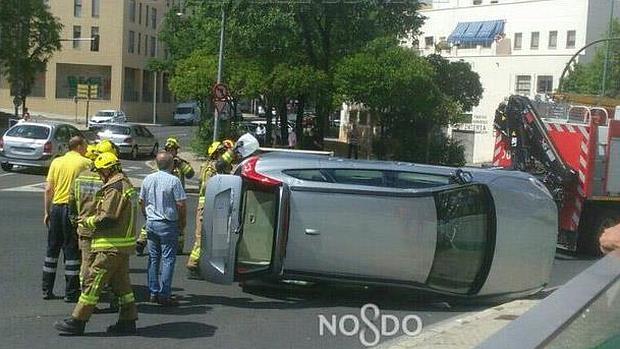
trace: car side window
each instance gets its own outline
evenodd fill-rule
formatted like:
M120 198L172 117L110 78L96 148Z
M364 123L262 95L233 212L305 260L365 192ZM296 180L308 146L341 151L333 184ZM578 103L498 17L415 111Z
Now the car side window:
M323 182L329 182L329 180L322 174L320 170L316 169L296 169L292 170L286 170L282 172L295 178L308 181Z
M496 221L493 201L490 193L484 185L472 184L438 192L434 194L437 217L437 241L434 260L431 270L426 282L428 286L438 290L461 294L474 294L483 283L492 259L495 242Z
M151 137L153 136L151 132L147 128L142 126L141 128L144 136L147 137Z
M412 172L394 172L390 182L391 187L407 189L427 188L446 185L450 183L450 177L446 176L437 175Z
M67 127L63 126L59 126L58 128L57 126L56 132L54 137L55 139L56 140L60 142L68 142L69 138L69 133Z
M79 130L72 126L67 126L69 133L69 138L71 138L75 136L79 136L83 137L83 136Z
M378 186L382 187L387 186L384 171L380 170L347 169L330 169L325 171L334 182L343 184L347 184L369 186Z
M142 137L143 135L143 133L140 127L134 127L133 129L132 127L133 134L137 136Z

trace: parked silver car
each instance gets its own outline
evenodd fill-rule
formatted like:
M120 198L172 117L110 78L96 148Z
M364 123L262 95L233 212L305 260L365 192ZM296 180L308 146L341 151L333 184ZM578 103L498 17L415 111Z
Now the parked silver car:
M127 118L124 112L120 110L98 110L96 114L90 117L88 123L89 128L98 125L108 123L123 123L127 122Z
M132 159L136 159L141 155L155 155L159 149L159 145L158 141L155 137L145 126L127 123L128 124L107 124L97 125L92 128L97 134L100 140L108 139L114 143L120 149L120 154L129 155Z
M401 286L428 290L443 294L467 297L502 297L536 293L548 282L555 254L557 217L557 208L548 190L534 177L522 172L470 168L464 169L393 162L363 161L299 154L268 153L244 160L236 175L218 175L210 179L207 188L202 241L203 255L200 268L204 278L212 282L226 284L238 280L257 278L315 281L322 280Z
M6 171L10 171L14 165L33 167L49 167L52 161L56 156L64 154L68 149L68 143L70 138L77 135L81 136L81 132L72 125L62 123L44 122L23 122L12 127L6 131L0 141L0 164L2 169Z

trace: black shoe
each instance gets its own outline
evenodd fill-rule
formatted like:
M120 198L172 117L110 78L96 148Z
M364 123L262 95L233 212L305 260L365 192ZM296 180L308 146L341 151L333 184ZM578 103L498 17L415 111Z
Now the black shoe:
M174 307L179 306L179 302L175 299L171 297L165 298L161 298L161 296L158 300L158 302L161 306L166 307Z
M119 335L129 335L137 333L136 326L136 320L118 320L115 324L108 327L106 331L107 333Z
M187 274L187 279L194 280L201 280L203 279L198 270L199 269L188 269Z
M56 299L55 295L51 292L49 292L43 291L43 299L45 300L49 300Z
M148 302L151 303L159 303L158 298L158 296L156 295L150 295L149 298Z
M79 297L70 297L66 296L65 298L64 296L64 302L67 303L77 303L79 299Z
M78 320L72 317L66 319L62 321L58 321L54 323L54 328L59 331L65 333L76 335L82 335L84 332L86 322Z

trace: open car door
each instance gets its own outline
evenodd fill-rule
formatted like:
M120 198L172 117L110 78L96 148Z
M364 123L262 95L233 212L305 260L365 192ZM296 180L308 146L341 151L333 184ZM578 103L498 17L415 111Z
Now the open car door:
M220 284L230 284L234 281L236 248L239 228L239 211L241 202L242 180L239 176L229 175L217 175L209 179L205 195L205 208L203 216L203 230L201 241L200 273L205 280Z

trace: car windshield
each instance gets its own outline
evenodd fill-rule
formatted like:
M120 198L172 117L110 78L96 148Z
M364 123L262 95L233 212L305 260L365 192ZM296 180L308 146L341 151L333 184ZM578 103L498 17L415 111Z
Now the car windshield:
M115 112L107 111L98 111L96 114L96 116L107 117L111 117L115 115Z
M189 107L180 107L176 109L177 114L188 114L193 113L193 108Z
M125 135L130 135L131 131L129 127L117 126L112 125L109 125L102 127L97 131L100 132L116 134Z
M42 140L48 138L50 133L50 129L44 126L30 125L19 125L9 130L6 135L12 137L18 137L32 139L37 139Z

